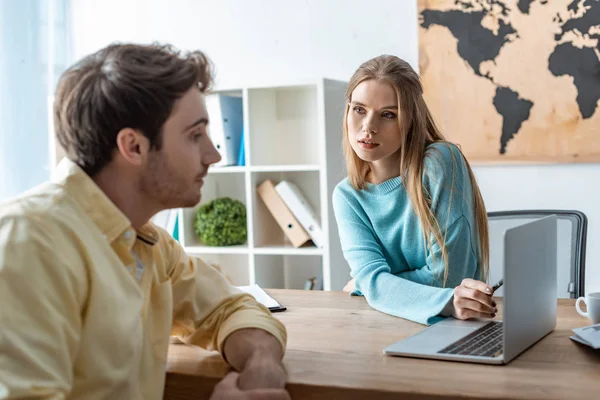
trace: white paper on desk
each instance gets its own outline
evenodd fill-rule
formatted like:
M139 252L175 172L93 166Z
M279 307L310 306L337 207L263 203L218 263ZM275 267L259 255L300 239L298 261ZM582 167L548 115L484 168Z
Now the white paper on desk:
M596 325L585 326L587 327L577 328L573 329L576 339L572 337L571 338L583 344L585 344L595 349L600 349L600 324L594 324Z
M257 301L265 306L270 309L273 308L280 308L281 306L277 301L270 296L258 285L254 284L249 286L237 286L237 288L241 290L254 296Z
M591 347L591 345L587 342L582 339L576 335L573 335L569 337L574 341Z

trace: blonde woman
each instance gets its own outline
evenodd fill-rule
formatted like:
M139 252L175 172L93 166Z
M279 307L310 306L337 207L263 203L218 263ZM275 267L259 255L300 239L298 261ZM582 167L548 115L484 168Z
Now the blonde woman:
M497 311L490 286L485 283L488 270L489 249L486 210L471 168L458 147L446 141L436 126L422 96L423 90L418 76L408 63L394 56L383 55L363 63L351 78L347 94L343 144L349 176L338 184L333 194L333 204L344 255L350 266L352 279L344 289L355 295L364 295L369 304L379 311L425 324L435 323L442 317L453 316L460 319L479 318L493 318Z

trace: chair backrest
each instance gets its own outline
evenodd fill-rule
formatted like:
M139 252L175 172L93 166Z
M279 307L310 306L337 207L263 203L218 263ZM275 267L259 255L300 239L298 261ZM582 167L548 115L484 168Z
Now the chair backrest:
M515 210L513 211L505 211L489 212L488 217L490 248L490 272L489 283L493 284L502 278L504 246L503 234L506 229L552 214L557 215L557 262L558 266L557 275L557 292L559 298L576 298L584 295L585 285L585 267L587 224L587 216L580 211L564 210ZM502 287L497 292L497 296L503 296Z

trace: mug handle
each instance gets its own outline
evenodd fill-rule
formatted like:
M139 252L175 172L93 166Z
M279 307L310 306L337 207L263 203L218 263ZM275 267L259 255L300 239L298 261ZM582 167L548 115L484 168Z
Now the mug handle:
M586 300L585 302L585 297L579 297L576 302L576 309L579 314L584 317L589 318L589 316L588 312L583 312L580 307L580 303L583 302L587 305Z

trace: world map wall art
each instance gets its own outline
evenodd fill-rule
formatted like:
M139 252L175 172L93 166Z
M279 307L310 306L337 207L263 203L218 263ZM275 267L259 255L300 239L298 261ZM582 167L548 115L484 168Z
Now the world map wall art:
M475 163L512 163L547 162L551 163L600 162L600 0L419 0L419 66L427 103L445 136L459 145L469 160Z

